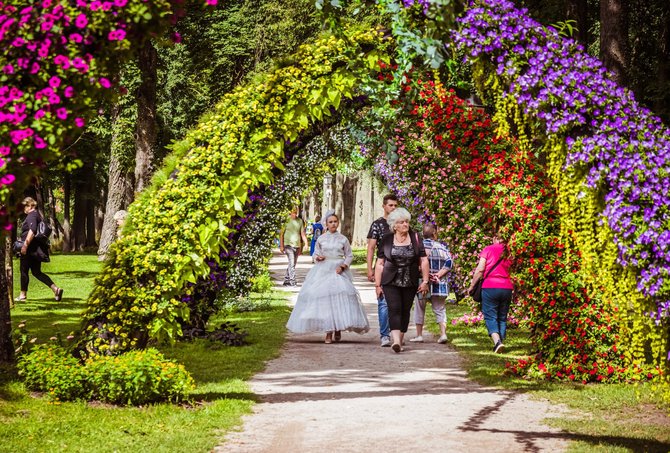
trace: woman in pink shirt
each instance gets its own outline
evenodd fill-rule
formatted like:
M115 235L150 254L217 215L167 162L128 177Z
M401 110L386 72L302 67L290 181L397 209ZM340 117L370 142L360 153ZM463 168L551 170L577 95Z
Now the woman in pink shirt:
M493 349L495 353L503 353L505 347L503 343L506 336L506 330L507 318L512 298L513 283L510 278L510 271L511 262L506 256L506 245L500 236L496 234L493 240L493 244L484 248L480 255L480 259L476 269L468 292L471 292L479 280L484 278L482 285L482 311L489 335L494 343Z

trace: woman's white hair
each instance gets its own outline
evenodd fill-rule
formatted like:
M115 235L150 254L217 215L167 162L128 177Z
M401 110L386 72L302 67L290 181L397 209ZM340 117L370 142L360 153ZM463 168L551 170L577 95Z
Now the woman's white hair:
M396 222L404 220L411 221L411 214L404 208L399 207L392 211L389 215L387 220L391 232L395 232L395 226Z

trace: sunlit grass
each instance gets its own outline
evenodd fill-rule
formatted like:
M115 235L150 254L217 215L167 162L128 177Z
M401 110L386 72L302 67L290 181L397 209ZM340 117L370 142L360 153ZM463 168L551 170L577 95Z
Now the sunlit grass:
M243 414L250 412L256 398L245 381L263 368L267 360L277 356L284 342L285 326L289 313L282 293L272 293L263 297L270 298L270 308L262 311L233 314L225 318L249 333L247 346L231 347L202 340L160 347L164 354L181 362L193 376L197 386L190 396L193 404L180 406L161 404L138 408L119 407L83 402L53 404L27 391L12 369L0 368L0 452L105 451L134 452L207 452L221 442L226 432L239 424ZM66 292L62 302L55 302L49 289L37 281L31 281L28 302L19 304L11 311L15 323L26 319L29 334L46 343L59 332L62 338L79 327L85 300L92 287L94 275L102 268L94 255L56 255L44 269ZM217 325L224 320L223 316L217 316L211 323ZM18 279L15 288L18 295Z
M528 329L509 329L506 341L507 350L506 354L495 354L492 350L493 344L487 334L485 326L469 327L451 324L451 320L470 311L468 306L447 304L448 323L447 330L450 342L461 354L469 377L484 385L526 392L537 398L545 398L553 404L564 404L572 412L562 417L549 419L547 423L568 432L571 440L570 452L670 452L670 407L661 406L650 384L593 384L587 385L528 380L504 375L505 363L529 356L533 352ZM434 334L439 332L431 310L427 310L426 327Z

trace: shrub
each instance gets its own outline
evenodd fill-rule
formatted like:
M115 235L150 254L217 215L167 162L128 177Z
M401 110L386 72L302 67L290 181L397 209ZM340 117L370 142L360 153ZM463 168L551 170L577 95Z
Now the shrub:
M367 249L354 249L353 252L353 258L352 265L366 264L367 262Z
M86 361L86 368L93 398L106 402L117 404L138 405L163 401L178 402L184 400L187 393L194 388L194 382L192 378L183 366L167 359L156 349L152 348L140 351L133 351L117 356L94 356Z
M65 401L86 398L91 394L88 388L85 369L81 365L77 359L68 354L64 348L53 345L38 345L28 354L21 355L18 363L19 373L24 379L27 388L48 393L49 398Z
M138 405L163 401L178 402L183 400L185 396L194 386L193 380L183 366L166 359L161 353L154 349L133 352L118 356L93 356L83 365L62 347L51 345L38 345L30 353L22 355L18 362L19 373L24 379L27 389L46 392L51 399L66 401L82 399L97 399L104 402L119 404Z
M265 271L252 279L252 292L261 293L261 294L269 292L273 287L273 282L267 270Z

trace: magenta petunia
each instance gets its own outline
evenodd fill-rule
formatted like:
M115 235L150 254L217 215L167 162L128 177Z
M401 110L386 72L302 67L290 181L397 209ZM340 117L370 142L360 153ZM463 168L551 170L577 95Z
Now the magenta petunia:
M80 13L75 19L75 26L79 28L85 28L88 24L88 19L84 13Z
M125 30L120 29L109 31L108 38L111 41L121 41L125 38L126 34Z
M81 118L77 117L76 119L75 117L74 123L77 127L81 128L84 127L85 123L85 121Z
M57 76L52 76L49 80L48 84L50 84L48 85L54 89L56 89L60 86L61 82L61 79Z
M11 148L8 146L0 146L0 155L5 156L9 155L11 151Z
M67 119L68 113L67 109L65 107L61 107L56 110L56 117L60 119L60 120L64 120Z
M54 63L59 66L62 66L63 69L67 69L69 68L71 64L70 60L67 56L63 55L57 55L54 59Z
M63 94L66 98L70 98L74 96L74 89L72 86L68 86L64 89Z
M111 83L108 78L102 77L99 80L100 85L104 88L109 88L111 87Z
M34 147L37 149L43 149L47 147L47 143L40 137L36 135L35 135L33 141L34 139Z
M12 174L8 174L0 178L0 183L4 185L11 185L16 179L16 177Z
M73 33L69 35L69 40L75 43L81 43L83 40L83 38L81 34L77 33Z

